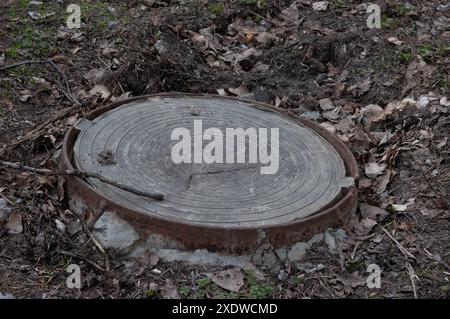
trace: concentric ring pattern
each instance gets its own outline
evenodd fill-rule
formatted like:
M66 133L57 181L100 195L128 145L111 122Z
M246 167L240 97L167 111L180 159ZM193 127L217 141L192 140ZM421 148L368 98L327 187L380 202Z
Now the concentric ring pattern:
M93 121L82 127L74 146L74 160L77 168L89 172L95 172L118 182L144 191L155 190L165 194L164 201L156 201L127 192L93 179L88 181L96 190L114 202L146 215L170 221L205 226L229 228L260 227L285 224L314 214L341 197L341 182L345 177L344 163L338 153L327 141L314 131L279 113L253 106L251 102L229 99L205 97L153 97L147 99L128 103L102 114ZM270 141L270 128L279 128L279 170L274 174L261 174L261 167L270 164L248 163L248 153L244 164L223 164L187 163L175 164L171 156L172 147L179 141L171 139L172 131L177 128L187 128L193 136L194 120L202 120L203 129L218 128L225 134L227 128L268 128ZM99 161L99 156L106 153L113 157L110 162ZM210 142L204 141L203 146Z

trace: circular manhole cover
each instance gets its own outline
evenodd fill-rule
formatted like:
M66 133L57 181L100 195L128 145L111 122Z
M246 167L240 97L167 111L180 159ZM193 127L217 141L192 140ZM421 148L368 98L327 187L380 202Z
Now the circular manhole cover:
M81 120L67 137L64 151L66 168L76 167L82 171L96 173L119 184L145 192L159 192L164 194L164 200L154 200L116 187L93 178L83 181L75 177L69 180L69 191L93 210L102 199L121 217L148 233L155 232L184 243L188 247L239 249L255 245L258 240L258 231L265 230L274 244L283 244L343 220L355 206L356 196L354 181L357 177L357 169L353 157L343 144L324 130L306 121L299 120L261 104L229 98L205 96L170 95L145 97L116 103Z

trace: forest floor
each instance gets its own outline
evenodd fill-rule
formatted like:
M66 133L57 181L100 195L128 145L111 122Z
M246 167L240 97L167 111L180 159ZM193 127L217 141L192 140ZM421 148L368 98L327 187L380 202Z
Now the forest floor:
M74 220L67 212L68 206L58 178L13 170L0 165L0 298L10 294L18 298L241 298L448 298L450 294L450 62L450 3L446 1L403 1L375 0L381 9L381 28L368 28L367 4L361 1L333 0L321 6L310 0L289 0L163 1L149 0L115 1L73 1L81 7L81 28L66 27L68 1L46 1L2 0L0 6L0 160L49 169L56 168L64 133L83 115L116 99L161 92L190 92L252 97L316 121L339 137L351 148L360 166L358 219L345 228L346 235L340 238L342 251L337 255L325 239L313 245L302 262L279 261L276 267L260 264L251 269L190 265L177 262L168 263L148 256L131 262L115 251L109 251L110 271L102 270L103 256L85 232L68 235L67 226ZM74 263L80 264L83 277L81 290L66 288L67 266ZM368 265L377 264L381 270L381 288L369 289L366 284ZM233 289L216 278L228 270L239 289Z

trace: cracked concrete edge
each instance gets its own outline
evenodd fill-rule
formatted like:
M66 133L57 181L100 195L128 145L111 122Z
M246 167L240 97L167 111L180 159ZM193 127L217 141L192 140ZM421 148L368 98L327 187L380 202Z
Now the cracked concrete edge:
M147 250L156 255L162 260L168 262L181 262L194 265L232 266L243 268L255 268L255 260L254 255L258 253L259 248L249 254L240 256L223 254L209 251L205 249L200 249L193 251L184 250L181 244L173 240L165 238L159 234L145 235L141 234L128 223L119 217L113 212L105 211L95 224L94 235L105 248L110 249L114 249L120 252L125 256L133 259L140 258ZM314 244L323 241L326 236L325 232L313 235L310 240L303 242L298 242L291 246L282 247L275 250L271 246L269 247L280 263L285 262L297 262L303 260L307 250L311 248ZM70 203L71 209L79 216L83 216L86 211L86 207L81 200L72 199ZM258 241L261 246L266 246L267 237L265 232L262 230L258 232L259 236Z

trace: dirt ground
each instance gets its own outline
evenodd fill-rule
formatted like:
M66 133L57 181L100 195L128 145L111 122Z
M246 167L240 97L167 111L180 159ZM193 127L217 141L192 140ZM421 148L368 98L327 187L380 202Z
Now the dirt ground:
M154 0L117 1L73 1L81 6L81 28L66 28L68 0L47 1L1 0L0 8L0 160L55 170L63 137L68 128L84 114L117 99L159 92L187 92L249 97L283 108L317 121L348 144L358 161L361 173L358 214L345 229L347 236L342 236L337 253L331 250L326 240L314 244L302 262L279 261L276 267L256 263L256 269L231 269L244 277L238 291L232 291L212 277L227 268L166 263L147 256L133 262L114 251L107 251L111 270L105 271L104 257L86 232L68 233L67 228L74 220L68 209L60 179L7 168L0 165L0 296L10 294L18 298L231 298L448 298L450 294L450 149L448 141L450 126L450 3L446 1L373 1L381 7L381 28L367 27L367 4L362 1L333 0L322 10L311 0L158 1ZM80 263L83 276L82 289L70 289L66 287L67 265ZM381 288L372 290L366 286L367 269L373 263L381 268Z

